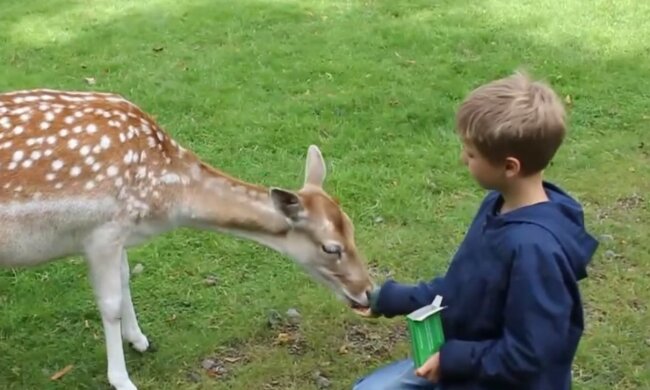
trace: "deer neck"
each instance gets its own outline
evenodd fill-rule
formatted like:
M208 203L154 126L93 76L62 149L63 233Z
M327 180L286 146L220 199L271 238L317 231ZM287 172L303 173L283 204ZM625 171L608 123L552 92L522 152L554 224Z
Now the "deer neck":
M206 230L214 230L250 239L280 252L287 253L287 234L291 227L286 217L275 208L265 187L251 184L229 176L210 167L203 163L192 166L189 176L189 182L183 186L180 195L180 199L176 208L176 219L181 226Z

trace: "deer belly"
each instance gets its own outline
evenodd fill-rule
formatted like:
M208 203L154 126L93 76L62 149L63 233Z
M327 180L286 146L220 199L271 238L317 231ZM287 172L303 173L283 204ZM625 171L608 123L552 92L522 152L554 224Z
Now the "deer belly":
M72 255L82 254L84 241L96 228L110 222L115 207L110 202L102 201L87 201L86 203L58 201L43 201L28 203L13 203L0 205L0 266L30 266Z

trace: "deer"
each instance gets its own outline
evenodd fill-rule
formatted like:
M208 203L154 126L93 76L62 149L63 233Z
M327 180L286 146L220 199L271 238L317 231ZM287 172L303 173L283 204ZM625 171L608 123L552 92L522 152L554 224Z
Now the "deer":
M179 227L211 231L254 242L291 259L315 281L328 289L351 309L358 310L369 307L368 294L374 287L364 256L355 243L354 223L336 199L325 191L326 164L319 148L310 144L307 150L303 185L297 190L256 184L240 179L214 167L175 140L152 116L120 94L111 92L41 89L16 90L0 93L0 266L17 268L34 266L73 256L82 256L89 271L89 279L102 322L107 360L107 380L116 390L136 390L126 368L123 345L125 340L138 352L150 350L150 343L139 325L130 292L130 271L127 250Z

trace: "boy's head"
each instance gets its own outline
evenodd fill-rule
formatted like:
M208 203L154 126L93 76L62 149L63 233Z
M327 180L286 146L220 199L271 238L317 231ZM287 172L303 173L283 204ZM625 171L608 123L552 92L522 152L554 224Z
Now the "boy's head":
M486 188L500 188L510 179L538 174L546 168L564 139L566 130L565 119L565 111L560 99L550 87L538 81L533 81L524 74L517 72L511 76L490 82L475 89L462 103L457 113L457 131L464 145L463 160L479 183Z

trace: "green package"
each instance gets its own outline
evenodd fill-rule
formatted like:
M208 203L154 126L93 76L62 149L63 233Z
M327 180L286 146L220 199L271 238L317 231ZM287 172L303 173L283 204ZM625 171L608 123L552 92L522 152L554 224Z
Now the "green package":
M437 295L431 304L422 307L414 311L407 316L407 323L410 337L411 353L416 367L422 366L430 356L438 352L445 341L441 318L441 312L445 307L441 307L442 297Z

